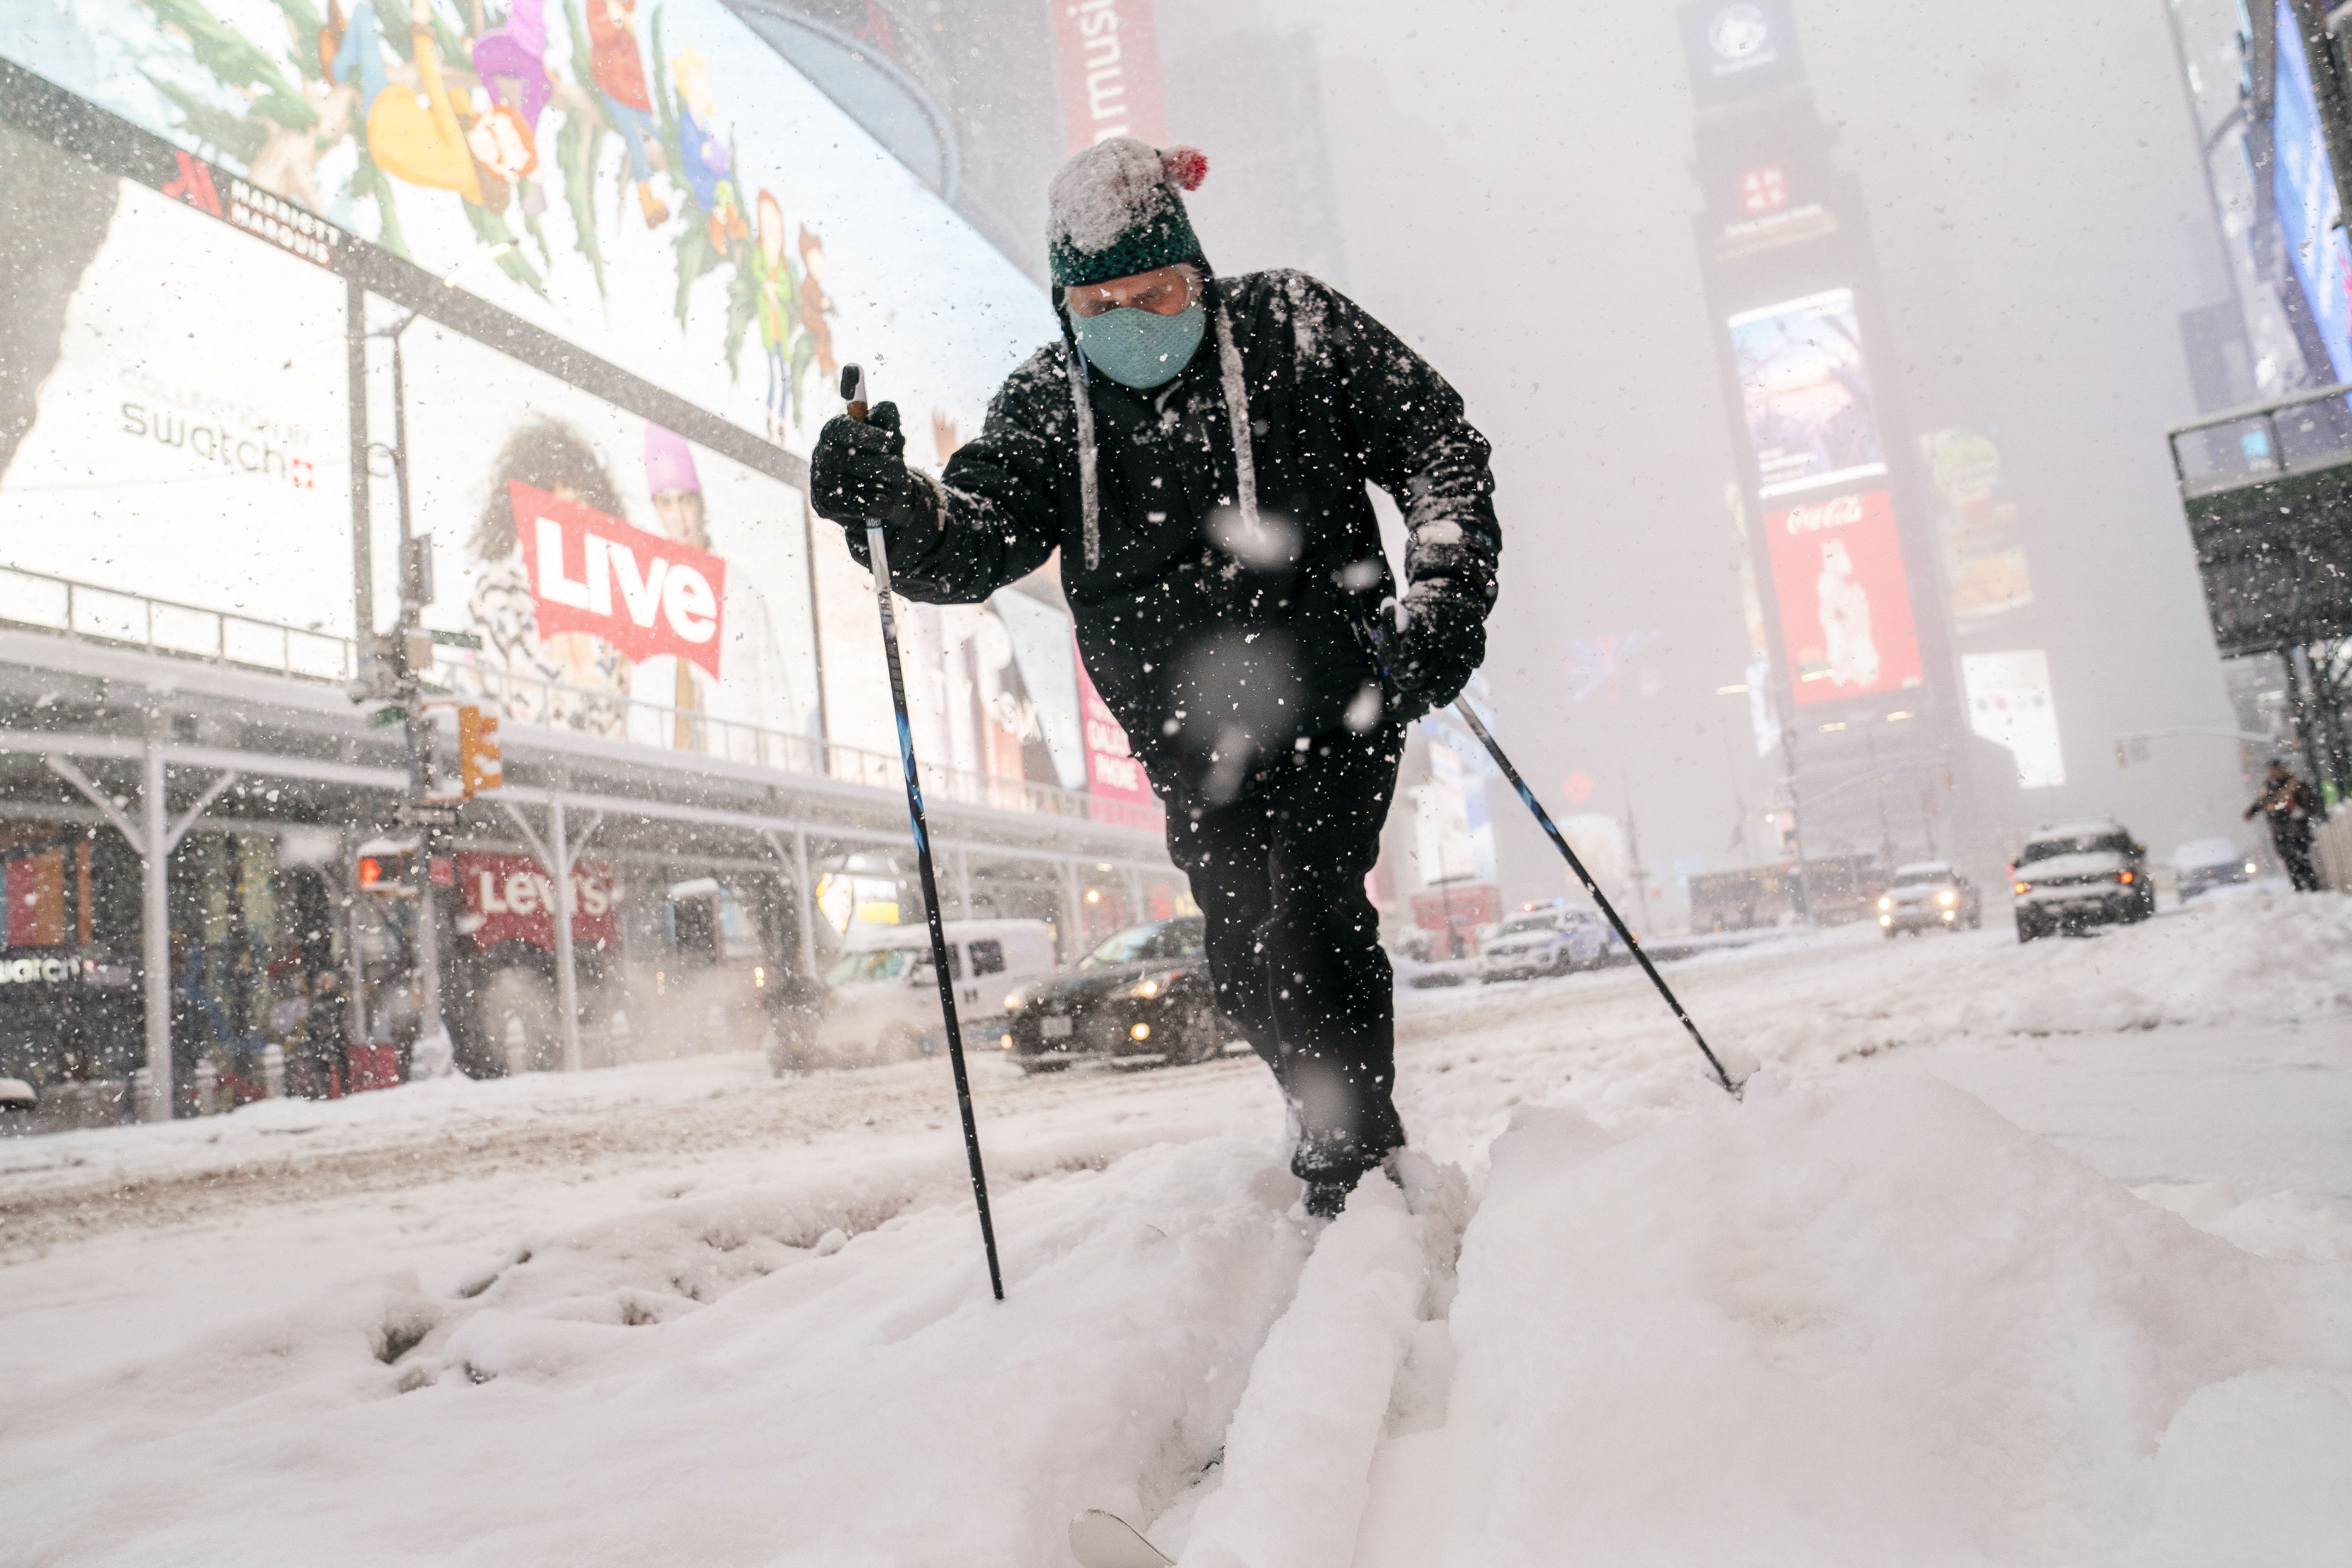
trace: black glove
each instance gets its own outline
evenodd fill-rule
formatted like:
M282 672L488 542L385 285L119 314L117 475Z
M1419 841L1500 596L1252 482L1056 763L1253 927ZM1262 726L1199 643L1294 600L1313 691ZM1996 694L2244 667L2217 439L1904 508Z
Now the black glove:
M1451 580L1432 578L1412 584L1403 602L1404 629L1389 635L1386 662L1392 714L1407 722L1454 701L1486 657L1485 600L1456 586Z
M929 484L908 469L903 460L905 443L897 405L886 401L874 406L864 425L839 415L824 426L810 461L810 500L818 514L842 526L854 558L867 564L866 527L872 519L885 525L887 545L895 559L912 560L929 545L939 530L939 498Z

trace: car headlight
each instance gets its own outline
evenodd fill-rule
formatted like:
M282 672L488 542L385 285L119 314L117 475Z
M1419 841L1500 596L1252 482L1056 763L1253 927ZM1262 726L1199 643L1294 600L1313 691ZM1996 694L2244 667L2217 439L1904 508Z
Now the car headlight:
M1946 889L1937 893L1937 901L1939 905L1949 907L1957 904L1957 894L1955 890Z
M1892 910L1893 901L1891 896L1884 895L1877 900L1877 907L1884 911Z
M2032 891L2032 883L2025 881L2020 880L2013 883L2012 895L2022 896Z
M1017 989L1006 994L1003 1001L1004 1009L1010 1013L1016 1013L1024 1009L1029 1002L1024 990Z
M1172 970L1147 975L1129 987L1124 994L1129 999L1151 1000L1164 994L1184 977L1186 970Z
M2252 875L2256 873L2258 868L2256 862L2250 860L2245 862L2244 868L2247 874Z

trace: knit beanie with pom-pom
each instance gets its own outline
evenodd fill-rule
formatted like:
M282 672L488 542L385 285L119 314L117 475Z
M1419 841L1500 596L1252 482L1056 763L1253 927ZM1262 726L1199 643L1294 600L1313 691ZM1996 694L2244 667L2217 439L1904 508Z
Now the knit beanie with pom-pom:
M1155 149L1133 138L1112 138L1074 154L1049 184L1048 241L1052 282L1067 289L1139 274L1199 257L1202 251L1179 191L1197 190L1207 171L1207 157L1192 148Z

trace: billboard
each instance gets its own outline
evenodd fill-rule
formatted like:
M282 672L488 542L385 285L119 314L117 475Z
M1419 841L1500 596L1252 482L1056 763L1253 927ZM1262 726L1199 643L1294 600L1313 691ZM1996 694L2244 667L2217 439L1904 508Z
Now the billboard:
M1792 9L1786 0L1702 0L1681 10L1681 22L1695 100L1704 107L1802 82L1803 68Z
M1983 432L1950 427L1921 437L1921 447L1941 510L1937 531L1953 617L1963 632L1999 622L2012 612L2032 603L2033 587L2016 504L2007 490L2000 449Z
M1046 0L1053 11L1059 79L1067 144L1073 152L1114 137L1129 136L1157 146L1165 141L1161 82L1158 67L1152 0Z
M479 651L445 650L464 689L495 700L505 712L638 742L793 771L895 779L897 735L871 577L850 558L835 526L814 519L795 489L437 324L420 321L404 337L415 530L433 538L440 593L426 623L480 638ZM1026 783L1085 787L1070 620L1057 607L1014 590L982 605L902 605L901 647L914 739L926 763L976 776L937 793L965 803L1019 807ZM861 768L846 752L819 752L818 739L887 759L881 770Z
M1759 495L1766 499L1884 475L1886 468L1860 341L1854 297L1851 289L1836 289L1733 315L1728 321L1748 430L1759 473Z
M2274 154L2271 176L2276 217L2289 261L2326 349L2336 382L2352 381L2352 247L2347 247L2335 176L2327 153L2301 24L2289 0L2276 0L2276 51L2273 128Z
M438 599L425 611L426 625L478 637L479 651L446 650L463 690L490 698L509 717L806 771L816 763L813 744L793 754L761 736L819 736L818 659L809 575L810 537L798 491L436 323L418 321L403 337L415 531L433 540Z
M2046 653L2040 648L1962 656L1962 675L1971 729L1978 735L2009 749L2013 758L2021 788L2062 786L2065 781L2063 750Z
M919 427L923 410L973 428L1004 370L1054 331L1043 293L718 0L415 0L407 6L379 0L0 0L0 55L227 170L263 198L237 207L282 240L331 250L336 236L310 232L317 219L445 274L503 240L516 247L457 285L769 440L803 453L832 404L828 381L841 360L866 361Z
M1843 495L1766 514L1765 531L1787 659L1798 705L1811 705L1916 687L1922 683L1922 664L1889 491L1882 489Z
M803 772L845 765L821 738L895 761L897 742L869 579L795 489L434 321L414 320L400 335L414 527L433 540L439 596L425 623L480 638L478 652L446 651L457 684L516 718ZM111 180L68 218L92 237L79 274L60 268L57 353L28 427L0 456L0 563L343 637L353 635L345 283L319 263L349 253L352 203L330 203L331 218L184 155L184 188L163 191ZM906 653L916 734L928 763L960 771L950 795L977 804L1023 805L1027 784L1086 787L1086 757L1068 616L1046 591L912 615ZM181 45L132 7L92 9L105 26L69 26L27 0L0 0L0 54L46 59L66 77L145 67L184 88L158 60ZM394 593L398 500L386 440L394 434L389 328L406 317L369 295L368 422L378 441L371 494L379 616ZM915 293L953 286L987 320L992 298L1025 300L1050 331L1041 296L994 257L962 227L911 260ZM953 447L956 408L983 404L1013 352L999 342L930 413L939 458ZM893 344L936 336L902 298L894 325L868 341L884 365L920 364ZM692 328L697 293L659 289L656 313L671 334ZM619 329L646 300L641 291L582 327L583 337ZM227 159L252 138L215 119L207 153ZM182 16L209 52L224 47L226 20ZM859 223L898 199L887 184L859 195ZM250 147L236 160L259 179L285 174ZM845 153L836 138L802 149L810 168ZM433 200L394 191L386 212ZM184 107L205 100L177 88L160 100ZM695 353L669 339L668 357L691 367ZM912 379L888 385L924 405Z
M518 854L461 852L455 857L455 875L464 898L465 912L457 923L460 933L471 936L478 952L487 952L509 942L526 942L551 952L554 946L555 884L534 857ZM576 942L599 948L618 942L614 869L609 863L583 858L575 864L571 877L572 938Z
M345 289L340 280L142 186L118 181L111 219L64 309L55 363L38 388L34 418L0 467L0 531L6 565L348 637L352 599L347 379L341 353L297 357L304 348L343 331Z

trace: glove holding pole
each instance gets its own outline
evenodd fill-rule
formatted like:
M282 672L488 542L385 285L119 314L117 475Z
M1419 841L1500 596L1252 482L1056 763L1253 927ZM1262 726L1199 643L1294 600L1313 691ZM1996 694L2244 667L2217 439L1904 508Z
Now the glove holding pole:
M909 493L926 489L904 466L896 407L887 403L870 414L887 416L887 424L870 418L865 375L859 364L844 366L840 389L848 405L847 416L829 422L820 439L818 460L813 461L812 488L825 487L827 494L851 496L868 507L865 544L875 581L910 820L949 1051L992 1289L996 1300L1004 1295L953 991L953 981L913 746L891 592L886 521L904 521L909 510L936 519L936 511ZM836 425L854 427L836 434Z

